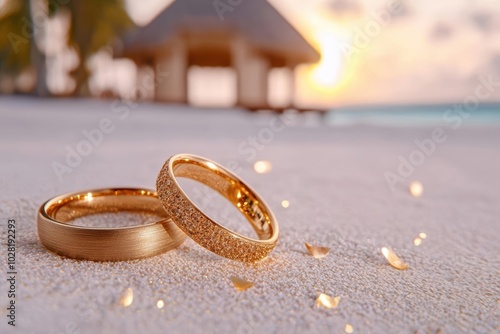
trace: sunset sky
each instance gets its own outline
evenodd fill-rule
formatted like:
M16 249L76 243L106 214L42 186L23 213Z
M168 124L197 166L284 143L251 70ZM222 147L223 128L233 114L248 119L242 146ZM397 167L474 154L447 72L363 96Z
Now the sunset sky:
M367 104L446 103L460 102L475 91L480 76L487 77L492 75L500 82L500 6L497 0L412 0L408 1L366 0L268 0L323 54L320 64L303 66L297 70L296 102L305 105L337 106ZM126 0L127 7L131 16L138 25L146 24L172 1L166 0ZM111 70L110 60L101 60L94 63L95 69ZM500 101L500 85L486 102ZM116 71L119 82L126 82L124 71ZM125 61L121 68L133 66ZM62 80L59 85L67 87ZM388 8L397 8L391 13Z

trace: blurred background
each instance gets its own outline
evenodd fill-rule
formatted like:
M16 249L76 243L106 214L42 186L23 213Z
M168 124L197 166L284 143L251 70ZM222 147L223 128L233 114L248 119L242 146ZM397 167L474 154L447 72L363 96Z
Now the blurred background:
M288 108L327 110L349 106L426 104L433 105L461 103L467 95L474 94L481 77L500 76L500 7L497 0L421 0L316 0L310 1L286 0L215 0L92 0L82 1L60 0L0 0L0 94L25 94L39 96L143 99L203 106L226 107L239 106L251 109ZM480 100L481 104L500 102L500 88Z

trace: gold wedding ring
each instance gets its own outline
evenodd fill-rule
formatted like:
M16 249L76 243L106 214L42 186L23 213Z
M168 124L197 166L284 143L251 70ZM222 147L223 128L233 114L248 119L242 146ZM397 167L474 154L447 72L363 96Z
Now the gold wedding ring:
M50 250L60 255L77 259L100 261L115 261L139 259L157 255L176 248L184 241L185 235L168 217L161 205L155 192L147 189L122 188L118 189L101 189L67 194L55 197L42 205L38 214L38 232L41 243ZM106 228L102 227L87 227L71 224L72 220L80 217L102 213L129 212L144 213L158 216L160 220L154 223L127 227Z
M278 242L279 228L277 222L272 212L259 195L235 175L217 163L198 156L186 154L179 154L171 157L164 165L157 178L157 188L158 196L163 206L176 225L180 228L193 240L210 251L227 258L244 262L254 262L265 258L274 248ZM235 205L251 224L259 239L249 238L232 231L219 224L203 213L189 198L179 185L176 178L183 177L195 180L204 184L217 191Z

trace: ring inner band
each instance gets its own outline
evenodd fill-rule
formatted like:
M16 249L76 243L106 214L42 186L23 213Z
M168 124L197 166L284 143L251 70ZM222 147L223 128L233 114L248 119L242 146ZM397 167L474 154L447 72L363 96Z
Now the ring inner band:
M154 192L143 190L124 189L120 190L106 190L98 192L80 193L68 196L61 199L53 200L45 205L45 211L48 216L59 222L67 223L78 218L90 215L106 213L130 212L135 213L145 213L161 217L165 217L165 212L157 198Z
M121 189L103 189L67 194L56 197L46 202L40 209L38 216L38 232L41 243L47 248L57 254L77 259L100 261L118 261L144 258L160 254L173 249L180 245L185 240L185 235L168 217L155 192L145 189L123 188ZM131 212L151 214L158 217L158 222L128 227L88 227L76 225L71 222L80 217L104 213L117 213L119 212Z
M266 240L272 237L272 227L270 218L266 213L266 209L263 205L247 187L247 186L237 179L233 178L224 171L218 168L214 163L199 161L192 159L188 161L180 159L173 162L173 172L176 177L183 177L195 180L204 184L215 190L234 204L250 223L260 239Z

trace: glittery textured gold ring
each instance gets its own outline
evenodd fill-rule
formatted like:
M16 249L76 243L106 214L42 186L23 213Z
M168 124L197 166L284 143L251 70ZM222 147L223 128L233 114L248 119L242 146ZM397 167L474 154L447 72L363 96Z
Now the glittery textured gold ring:
M151 190L131 188L121 188L119 189L102 189L78 192L62 195L49 200L40 207L38 214L38 232L41 243L50 250L60 255L78 259L98 261L113 261L130 260L149 257L163 253L178 247L185 239L185 235L168 217L161 205L155 192ZM117 227L113 228L103 227L89 227L72 224L71 221L79 217L108 212L125 212L149 213L159 220L157 222L129 227Z
M274 248L278 242L279 228L276 220L270 209L259 196L247 185L235 175L220 165L205 158L188 154L180 154L171 157L164 165L157 178L157 188L158 196L163 206L174 222L179 227L193 240L210 251L227 258L244 262L254 262L265 258ZM235 205L251 224L259 239L249 238L232 231L219 224L202 212L189 198L177 182L176 177L183 177L195 180L208 186L217 191Z

